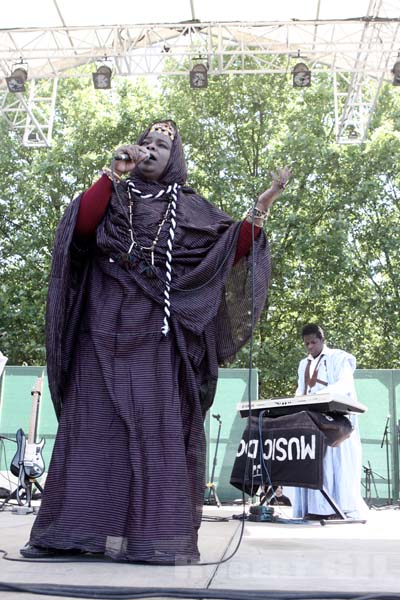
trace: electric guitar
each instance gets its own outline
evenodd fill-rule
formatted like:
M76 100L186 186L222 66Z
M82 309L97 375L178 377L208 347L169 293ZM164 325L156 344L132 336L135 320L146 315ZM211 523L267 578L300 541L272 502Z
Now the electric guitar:
M42 375L36 381L31 393L32 397L32 404L31 415L28 438L21 427L16 433L17 451L11 463L10 468L11 472L18 478L17 497L19 504L22 504L21 495L24 489L30 500L31 485L32 481L40 477L45 472L45 466L42 454L42 450L45 444L44 438L40 442L36 442L39 408L44 376Z

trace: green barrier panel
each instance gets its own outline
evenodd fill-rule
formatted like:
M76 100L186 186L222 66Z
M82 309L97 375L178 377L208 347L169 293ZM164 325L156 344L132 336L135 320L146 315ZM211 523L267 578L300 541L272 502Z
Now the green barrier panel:
M362 484L364 498L369 485L370 503L398 502L399 494L399 437L398 416L400 412L400 370L356 370L355 376L358 399L368 407L368 412L358 417L362 442L364 472ZM207 482L212 483L211 478L213 467L215 488L221 501L228 502L240 498L240 492L229 484L230 474L239 442L246 423L237 412L237 403L247 401L248 391L247 385L249 373L248 369L220 369L215 402L205 421L207 441ZM15 439L15 433L21 426L28 435L31 410L31 389L44 368L6 366L1 382L0 405L0 435ZM57 424L46 380L40 404L40 414L38 426L38 438L46 438L46 443L43 452L46 466L49 465ZM3 440L0 449L0 471L8 470L16 449L15 443ZM253 368L251 381L252 401L258 399L258 370ZM216 457L215 450L219 425L221 420L220 440ZM383 438L388 415L388 437ZM205 498L209 498L209 489L206 489ZM220 415L219 421L211 415Z
M391 429L390 427L392 446L392 463L393 485L393 500L400 500L400 419L400 370L392 370L393 402L393 418L391 422Z
M369 485L371 489L371 498L387 501L396 501L399 496L399 477L398 442L396 428L396 411L394 376L399 381L400 373L392 370L355 370L355 381L358 399L368 407L368 412L359 417L360 432L362 443L364 474L363 472L363 487L365 493ZM399 383L396 390L399 399Z

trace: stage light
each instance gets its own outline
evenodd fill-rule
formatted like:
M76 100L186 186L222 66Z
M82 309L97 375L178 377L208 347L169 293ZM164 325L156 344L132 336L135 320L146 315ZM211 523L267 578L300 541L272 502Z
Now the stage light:
M392 69L393 77L392 85L397 86L399 86L400 84L400 60L397 60Z
M360 135L358 130L354 124L350 123L345 127L344 132L346 132L347 135L349 139L355 139L359 138L359 134Z
M28 135L27 139L29 143L36 144L37 144L41 141L40 140L38 133L34 131L31 131Z
M297 63L294 67L292 72L293 76L293 87L307 87L311 85L311 72L305 63Z
M93 83L95 89L111 89L111 83L112 69L105 65L101 65L96 72L92 73Z
M28 74L26 69L20 67L16 67L9 77L6 77L7 86L9 91L12 93L20 93L25 91L25 82L27 79Z
M305 63L297 63L294 67L292 72L293 76L293 87L307 87L311 85L311 72Z
M207 88L208 84L208 69L204 64L201 63L194 65L190 73L190 88L202 89Z

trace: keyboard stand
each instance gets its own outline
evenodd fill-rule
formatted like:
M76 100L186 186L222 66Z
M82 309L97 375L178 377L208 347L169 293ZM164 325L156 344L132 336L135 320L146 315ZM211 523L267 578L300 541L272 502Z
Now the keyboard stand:
M351 524L358 523L365 524L367 520L363 519L355 519L347 517L344 513L331 497L325 489L325 488L320 489L320 490L324 497L333 509L335 513L338 517L338 519L321 519L319 523L323 526L330 524L348 524L353 523Z

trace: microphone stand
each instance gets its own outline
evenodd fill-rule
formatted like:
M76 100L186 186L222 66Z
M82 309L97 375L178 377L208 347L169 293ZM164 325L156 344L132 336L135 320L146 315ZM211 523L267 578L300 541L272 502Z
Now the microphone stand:
M375 480L374 475L377 475L380 479L385 480L383 476L373 470L370 461L367 461L368 466L363 465L363 469L365 474L365 500L368 506L371 507L371 483L373 484L375 492L375 496L378 500L379 495Z
M391 478L390 469L389 446L389 426L390 416L387 416L385 427L380 447L382 448L385 443L386 453L387 476L388 492L388 504L392 504L391 491Z
M222 421L219 414L215 416L213 413L212 417L216 419L219 424L215 449L214 454L213 464L211 476L211 481L206 484L207 489L208 487L208 497L203 503L207 505L215 504L220 508L221 504L216 491L216 486L214 482L215 469L217 462L217 457Z

